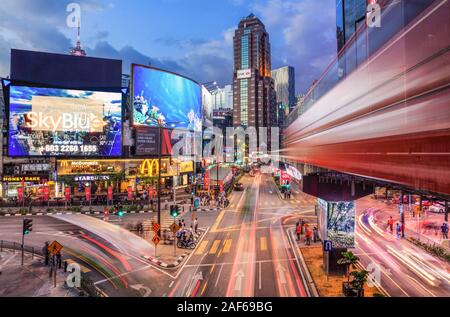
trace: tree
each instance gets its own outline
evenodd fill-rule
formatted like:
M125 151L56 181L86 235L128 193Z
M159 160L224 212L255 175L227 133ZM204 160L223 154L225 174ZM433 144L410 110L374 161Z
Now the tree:
M350 265L354 270L356 267L357 262L358 264L359 258L360 257L355 256L352 251L341 252L342 257L337 262L337 264L342 265L346 265L347 275L347 279L349 282L350 278Z
M367 281L369 273L368 271L364 270L360 271L354 271L349 274L353 277L353 279L351 283L352 287L356 289L361 290L363 289L364 285Z

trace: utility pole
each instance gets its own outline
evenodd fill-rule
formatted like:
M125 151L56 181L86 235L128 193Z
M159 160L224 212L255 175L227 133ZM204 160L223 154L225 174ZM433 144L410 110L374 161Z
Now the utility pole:
M159 139L158 168L158 185L157 183L158 189L158 203L157 214L158 224L161 224L161 170L162 150L162 128L160 124L159 126ZM160 236L160 230L156 233Z

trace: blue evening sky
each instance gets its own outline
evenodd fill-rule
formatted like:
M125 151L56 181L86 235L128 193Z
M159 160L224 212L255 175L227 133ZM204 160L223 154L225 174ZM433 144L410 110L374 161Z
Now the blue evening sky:
M128 73L130 63L150 64L186 75L200 82L217 81L222 85L231 83L232 73L232 40L235 29L241 18L253 13L263 21L270 35L273 68L288 65L296 67L296 81L297 93L302 93L307 89L314 79L318 78L336 54L335 23L335 0L126 0L81 0L77 1L55 0L2 0L0 7L0 76L7 76L9 72L10 49L14 48L66 53L74 43L77 30L66 27L66 6L72 2L80 3L82 10L82 43L89 56L124 59L124 72Z

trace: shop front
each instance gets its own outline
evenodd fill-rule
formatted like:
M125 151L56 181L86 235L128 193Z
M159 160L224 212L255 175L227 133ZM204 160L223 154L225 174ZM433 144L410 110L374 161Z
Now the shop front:
M49 185L49 175L43 175L2 175L1 191L3 194L3 198L7 201L17 201L20 196L26 199L37 200L41 199L44 195L44 188Z
M66 188L70 187L71 193L74 199L86 196L86 188L90 188L90 192L93 198L106 196L111 186L115 196L123 196L129 199L131 195L134 199L142 196L146 196L150 189L156 189L158 180L159 163L158 159L120 159L116 160L62 160L57 162L57 181L55 185L55 192L59 194L55 197L62 196ZM194 170L194 165L192 161L184 162L179 161L168 158L161 159L161 186L163 194L167 192L169 193L174 186L186 186L192 183Z

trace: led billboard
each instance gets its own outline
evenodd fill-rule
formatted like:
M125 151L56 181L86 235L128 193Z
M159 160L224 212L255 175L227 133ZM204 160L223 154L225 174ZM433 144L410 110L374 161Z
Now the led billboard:
M122 94L118 93L31 87L23 86L10 86L9 101L8 150L8 155L12 157L33 156L120 156L122 152Z
M182 76L157 69L138 65L132 65L133 95L133 121L135 126L149 126L154 127L159 126L177 129L184 129L198 131L202 131L202 110L201 89L200 85L193 81Z
M355 205L354 201L349 201L329 202L318 198L319 212L318 219L319 221L320 233L322 240L331 240L333 243L333 247L340 248L354 248L355 244Z

